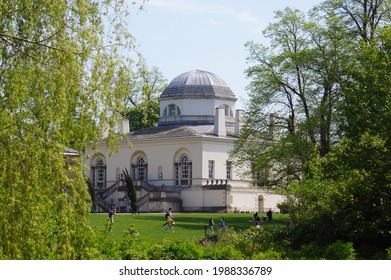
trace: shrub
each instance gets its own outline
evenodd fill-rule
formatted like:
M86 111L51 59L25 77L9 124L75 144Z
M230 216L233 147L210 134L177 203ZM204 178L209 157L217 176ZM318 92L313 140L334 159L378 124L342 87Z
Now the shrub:
M355 251L353 247L353 243L349 242L345 242L338 240L330 245L326 248L324 253L324 257L329 260L354 260L356 259L356 255Z
M293 258L295 259L314 260L318 260L323 259L322 254L323 250L320 246L315 243L311 242L313 243L306 244L302 246L301 246L300 250L297 251L292 253Z
M204 251L204 259L211 260L241 260L245 259L245 256L236 248L235 244L226 244L226 245L219 243L217 243L212 245L205 248Z
M166 238L163 242L163 246L162 250L164 253L165 259L176 260L196 260L201 259L203 254L202 249L198 245L193 242L189 241L182 241L167 239Z
M282 260L286 259L282 256L284 255L283 252L280 252L270 249L263 252L258 252L252 255L251 258L253 260Z

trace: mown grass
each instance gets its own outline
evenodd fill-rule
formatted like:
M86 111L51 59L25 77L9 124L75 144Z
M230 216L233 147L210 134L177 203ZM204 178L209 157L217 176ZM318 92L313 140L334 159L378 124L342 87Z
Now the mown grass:
M174 213L176 225L173 233L169 231L165 232L163 225L165 222L164 213L132 214L116 213L114 224L107 236L112 239L118 241L122 239L130 225L134 225L141 237L154 241L158 241L167 238L174 238L180 240L192 240L197 241L202 239L205 235L205 226L207 226L210 218L214 219L216 227L219 227L221 217L224 217L226 221L226 226L232 228L236 231L240 231L256 225L248 220L252 219L252 213L243 214L233 213ZM108 214L91 214L90 217L91 224L97 232L103 233L107 229L108 223ZM289 216L285 214L274 214L271 222L260 223L261 227L268 229L275 227L284 227L289 220Z

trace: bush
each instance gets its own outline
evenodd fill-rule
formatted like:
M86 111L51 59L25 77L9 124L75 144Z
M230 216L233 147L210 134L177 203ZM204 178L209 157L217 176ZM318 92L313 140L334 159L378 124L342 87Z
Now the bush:
M292 254L293 255L293 259L312 260L319 260L323 259L322 253L324 249L315 243L313 241L312 243L301 246L300 250L297 251Z
M282 256L285 255L281 252L276 251L271 249L268 250L264 252L259 252L252 255L251 258L253 260L282 260L286 259Z
M204 250L204 259L211 260L241 260L245 259L245 256L236 248L235 244L225 244L227 245L217 243L207 247Z
M350 242L337 241L333 243L326 246L321 246L313 242L302 246L299 251L292 253L292 258L295 259L318 260L324 259L331 260L356 260L356 253L352 243Z
M324 257L329 260L355 260L356 258L356 253L352 242L345 242L338 240L330 245L326 248L324 253Z
M189 241L182 241L166 239L163 242L163 246L162 250L166 259L175 260L196 260L201 259L203 254L202 249L198 245L193 242Z

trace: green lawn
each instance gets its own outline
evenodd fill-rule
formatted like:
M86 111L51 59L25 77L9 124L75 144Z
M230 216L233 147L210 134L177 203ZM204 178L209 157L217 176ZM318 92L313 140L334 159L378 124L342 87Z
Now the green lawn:
M173 213L176 223L174 233L170 232L165 232L163 225L165 222L164 213L145 214L145 213L135 215L122 213L115 214L115 221L112 230L108 236L118 241L124 236L128 227L133 224L136 228L142 237L152 240L160 240L164 238L173 238L183 240L199 240L203 238L205 234L205 228L210 218L214 219L216 227L219 227L220 220L223 216L226 220L226 226L232 228L237 231L244 230L255 225L255 224L248 221L253 217L251 213L244 214L210 213ZM91 214L90 219L92 226L99 232L103 232L108 222L108 214ZM289 219L288 215L284 214L274 214L272 222L260 223L261 227L269 228L276 227L284 227Z

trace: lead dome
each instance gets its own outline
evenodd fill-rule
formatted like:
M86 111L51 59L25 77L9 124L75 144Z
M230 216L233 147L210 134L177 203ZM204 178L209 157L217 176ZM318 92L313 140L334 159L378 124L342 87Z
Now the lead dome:
M159 99L186 98L210 98L228 100L236 101L237 99L232 91L225 82L222 78L215 74L207 71L199 70L193 70L181 74L174 78L164 90L161 95Z

